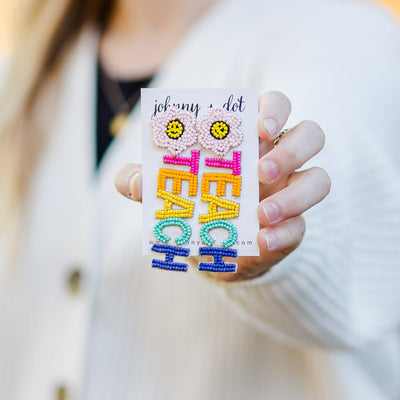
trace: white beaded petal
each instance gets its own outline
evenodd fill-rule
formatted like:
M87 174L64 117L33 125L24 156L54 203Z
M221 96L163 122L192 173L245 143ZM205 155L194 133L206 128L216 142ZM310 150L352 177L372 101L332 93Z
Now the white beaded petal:
M201 146L214 152L218 156L222 158L230 149L240 145L243 139L243 135L240 129L241 121L240 117L233 112L229 112L221 108L211 108L206 115L201 118L197 121L196 128L198 132L198 139ZM229 126L229 133L222 138L216 138L211 133L211 127L216 122L223 122Z
M197 132L195 128L196 119L193 113L179 109L175 107L170 107L167 111L154 117L151 122L153 133L153 141L158 147L167 148L172 154L177 155L184 151L186 148L191 146L197 142ZM169 123L178 120L183 126L184 131L179 137L175 138L169 137L167 133L167 128Z

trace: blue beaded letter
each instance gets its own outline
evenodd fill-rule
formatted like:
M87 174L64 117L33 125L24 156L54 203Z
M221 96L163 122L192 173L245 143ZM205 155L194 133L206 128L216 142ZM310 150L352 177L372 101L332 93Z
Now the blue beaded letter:
M188 265L184 263L177 263L173 262L174 257L175 255L180 256L189 257L189 249L169 245L157 244L153 244L152 249L150 250L160 253L166 253L165 260L153 259L152 262L152 267L154 267L168 270L183 271L187 271Z
M231 249L220 248L210 247L201 247L199 250L201 255L210 255L214 257L214 263L200 263L198 268L200 271L219 272L236 272L236 264L226 264L221 257L225 256L237 258L237 250Z

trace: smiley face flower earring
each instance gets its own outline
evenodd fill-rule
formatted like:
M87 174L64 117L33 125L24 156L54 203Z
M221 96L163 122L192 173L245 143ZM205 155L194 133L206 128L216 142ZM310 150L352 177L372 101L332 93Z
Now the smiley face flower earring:
M198 140L202 147L211 150L218 156L222 158L230 149L240 145L243 139L243 135L240 129L241 121L240 117L233 112L229 112L221 108L211 108L204 116L197 121L196 128L198 132Z
M197 142L197 132L195 127L196 119L194 114L171 106L167 111L154 117L151 123L153 131L153 140L156 145L163 148L167 148L174 156L181 153L187 148L193 145Z

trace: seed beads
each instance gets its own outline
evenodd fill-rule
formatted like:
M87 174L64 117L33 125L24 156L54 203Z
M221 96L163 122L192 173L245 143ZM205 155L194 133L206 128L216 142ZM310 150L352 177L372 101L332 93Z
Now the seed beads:
M184 132L184 126L180 120L176 119L169 122L167 126L166 132L167 136L173 139L177 140Z
M231 160L224 159L218 158L205 158L205 165L207 166L219 168L223 168L232 169L232 174L236 176L242 175L241 174L241 152L235 151L233 151L233 159Z
M191 235L191 228L183 219L179 218L167 218L160 221L156 225L153 230L154 234L159 241L166 243L171 239L169 236L162 232L163 228L167 226L178 226L182 229L183 233L181 237L176 238L175 241L177 245L182 245L186 244L189 240Z
M181 196L182 188L182 181L188 181L189 185L188 196L192 197L197 195L197 191L200 156L200 151L192 149L190 158L177 155L198 141L203 148L213 151L219 158L205 158L205 165L209 167L230 169L233 174L223 173L204 173L202 178L201 191L201 200L208 203L208 214L199 215L199 222L203 224L200 231L200 237L205 245L211 246L214 242L209 232L214 229L224 229L229 233L228 238L224 240L221 247L200 247L200 255L210 255L214 257L214 263L199 263L199 270L215 272L236 272L236 264L226 264L221 257L237 257L237 250L228 249L235 244L238 236L237 227L227 219L237 218L239 214L240 204L220 198L227 195L227 183L232 184L232 196L240 197L242 183L241 172L241 151L233 151L232 160L222 158L230 149L240 145L243 139L243 135L240 129L241 119L237 114L218 108L211 108L205 116L196 121L194 114L171 106L167 111L154 117L151 123L153 130L153 141L157 146L168 149L173 155L163 155L163 163L178 166L190 166L190 172L165 168L160 168L157 183L157 196L164 200L164 206L162 210L157 210L155 217L161 220L154 226L153 232L156 238L164 244L153 244L152 251L165 253L165 260L153 259L152 263L153 267L171 270L186 271L188 267L186 263L173 263L174 256L181 256L188 257L189 249L173 246L167 244L172 238L163 232L164 227L177 226L181 228L183 234L173 240L179 247L189 242L192 233L191 226L182 218L193 218L195 202ZM216 196L209 193L212 181L216 183ZM172 193L166 191L167 179L172 179Z
M213 137L219 140L223 139L228 135L230 130L229 125L228 125L223 121L216 121L211 125L210 132Z
M221 197L226 195L226 183L233 183L232 190L232 195L236 197L240 197L241 187L241 177L223 173L205 173L202 179L201 190L203 195L208 195L210 191L210 182L217 182L217 196Z
M151 122L153 133L153 141L155 145L162 148L166 148L175 155L179 154L189 147L193 145L197 142L197 132L195 127L196 121L195 115L189 111L181 110L175 107L170 107L167 111L154 117Z
M171 169L161 168L159 171L157 189L164 191L166 187L166 179L168 178L173 179L173 190L172 190L174 194L180 194L182 187L182 181L184 180L189 181L189 196L195 196L197 193L197 175L192 174L191 172L175 170Z
M181 165L185 165L190 166L190 173L195 174L193 175L198 175L199 168L200 152L201 151L196 150L192 150L191 153L191 157L170 156L166 155L163 156L163 160L165 164Z
M214 263L200 263L198 268L200 271L219 272L236 272L237 264L227 264L223 261L222 257L226 256L229 257L237 258L237 250L231 249L220 248L208 247L200 247L199 251L201 255L209 255L214 257Z
M225 200L213 195L203 195L201 200L209 203L208 214L203 214L199 216L199 222L204 223L215 220L224 219L230 219L235 218L239 216L239 211L240 205L236 202ZM217 207L224 208L227 210L225 211L217 211Z
M213 151L218 156L222 158L230 149L240 145L243 139L243 135L239 127L241 123L240 117L233 112L229 112L221 108L211 108L203 117L197 120L196 127L198 134L198 141L203 148Z
M165 253L165 260L153 259L152 262L152 267L169 270L182 271L187 271L188 265L184 263L179 263L173 262L174 256L178 256L189 257L189 249L167 245L157 244L153 244L152 248L151 250L155 252L161 253Z
M157 219L176 218L191 218L193 215L194 207L195 203L194 202L165 191L158 191L156 195L164 200L164 206L163 210L157 210L155 215ZM173 204L181 207L183 209L172 209Z
M204 244L211 246L214 242L212 238L210 237L209 232L210 230L218 228L222 228L228 230L229 236L221 245L226 248L230 247L235 244L237 237L237 230L235 226L231 222L223 220L215 220L205 223L200 231L200 236Z

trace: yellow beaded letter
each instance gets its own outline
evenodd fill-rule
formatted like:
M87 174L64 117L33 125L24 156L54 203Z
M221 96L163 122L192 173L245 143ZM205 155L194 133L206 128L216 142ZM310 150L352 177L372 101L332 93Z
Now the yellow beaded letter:
M195 203L194 202L175 195L171 193L167 192L163 190L159 190L156 195L164 200L164 206L163 210L156 210L156 218L160 219L176 217L177 218L191 218L193 215L194 207ZM173 204L182 208L180 209L172 209Z
M222 199L216 196L212 195L202 195L202 201L209 203L208 214L203 214L199 216L199 222L204 223L215 220L220 219L228 219L235 218L239 216L239 204L235 202ZM226 209L226 211L218 211L218 207Z

